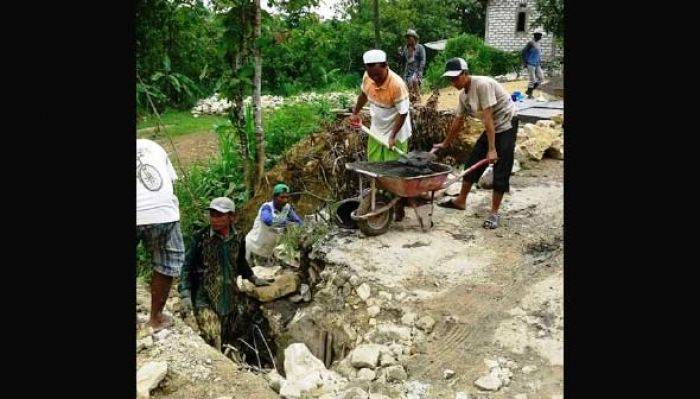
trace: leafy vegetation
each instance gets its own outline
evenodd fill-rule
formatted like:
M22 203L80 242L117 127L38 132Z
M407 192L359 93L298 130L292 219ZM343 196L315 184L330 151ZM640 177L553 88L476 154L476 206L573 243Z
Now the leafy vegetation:
M518 70L521 64L519 56L517 52L507 52L496 49L485 44L482 38L468 34L464 34L447 41L445 49L434 61L427 69L425 74L426 80L431 88L448 86L449 81L442 77L445 62L450 58L455 57L462 57L467 61L471 75L500 75Z

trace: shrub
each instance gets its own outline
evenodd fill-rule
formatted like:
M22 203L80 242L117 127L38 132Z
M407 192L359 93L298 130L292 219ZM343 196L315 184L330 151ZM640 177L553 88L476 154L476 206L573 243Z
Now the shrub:
M449 81L441 76L444 71L444 65L447 60L453 57L461 57L465 59L469 65L470 73L476 75L486 75L493 76L500 75L519 70L521 64L518 52L508 52L496 49L490 46L486 45L482 39L476 36L468 34L464 34L448 40L444 51L437 56L429 66L425 74L426 80L431 88L440 88L448 85Z

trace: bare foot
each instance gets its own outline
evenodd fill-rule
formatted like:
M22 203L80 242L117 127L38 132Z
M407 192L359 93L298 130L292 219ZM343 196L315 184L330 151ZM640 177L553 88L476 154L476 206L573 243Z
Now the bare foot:
M151 317L148 323L148 326L152 327L155 332L162 330L162 329L171 327L173 325L173 321L171 317L161 313L155 317Z
M451 209L464 210L466 209L466 204L461 205L452 200L449 200L436 204L440 207Z

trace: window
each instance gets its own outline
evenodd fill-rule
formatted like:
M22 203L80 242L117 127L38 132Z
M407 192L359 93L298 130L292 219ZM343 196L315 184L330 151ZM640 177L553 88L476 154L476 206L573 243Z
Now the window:
M525 32L526 20L526 12L522 11L519 11L517 15L517 21L516 32Z

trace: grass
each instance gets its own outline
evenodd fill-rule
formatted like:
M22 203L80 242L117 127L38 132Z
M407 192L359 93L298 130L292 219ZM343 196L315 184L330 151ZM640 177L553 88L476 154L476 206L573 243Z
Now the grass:
M163 117L165 125L174 124L167 130L172 134L185 134L195 128L200 131L208 128L218 136L219 156L210 159L206 165L193 165L188 168L188 183L186 187L184 181L179 179L174 188L179 201L181 228L186 244L193 232L209 223L204 208L213 197L226 196L233 199L239 209L247 200L242 173L242 162L240 158L238 136L225 118L211 117L209 125L202 127L200 120L205 117L195 118L187 112L166 112ZM309 135L317 131L334 118L329 103L322 101L310 101L305 103L285 105L275 110L266 110L264 118L268 161L266 167L267 171L277 162L282 154L292 146ZM150 276L150 269L148 265L148 256L143 248L139 247L137 251L137 275L146 282ZM247 128L249 140L253 140L252 121ZM295 231L290 239L298 238L302 231ZM218 122L219 128L215 130L213 125ZM247 111L247 118L252 118L252 114ZM254 147L251 143L252 157L254 153ZM144 127L148 126L144 120Z
M207 131L214 132L214 125L223 123L227 120L225 116L211 115L205 115L195 118L189 111L183 110L175 110L167 109L161 116L162 123L166 126L167 132L173 137L198 132ZM153 132L152 130L139 132L138 130L154 127L158 124L156 115L148 115L139 119L137 126L137 132L139 137L147 137Z

